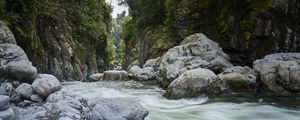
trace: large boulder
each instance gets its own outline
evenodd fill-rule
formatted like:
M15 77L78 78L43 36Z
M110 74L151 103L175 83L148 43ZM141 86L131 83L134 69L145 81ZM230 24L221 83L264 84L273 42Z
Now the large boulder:
M33 93L33 90L30 84L26 83L23 83L17 87L15 91L23 97L27 99L31 99L30 98Z
M14 79L26 82L32 82L36 77L38 73L37 74L37 70L28 59L27 56L23 50L18 46L14 44L10 44L4 43L6 44L0 44L0 63L1 61L0 70L0 76L6 78L10 79Z
M15 113L13 109L11 108L6 109L8 110L0 111L0 118L3 120L15 120Z
M93 107L91 116L91 120L144 120L144 119L149 113L146 109L141 106L143 105L141 105L129 98L105 98L98 100L98 103Z
M263 59L257 60L253 63L254 69L259 73L262 84L262 91L269 92L273 92L281 94L284 94L292 92L292 93L296 92L300 92L300 53L276 53L278 54L273 54L265 56Z
M128 80L128 73L126 71L122 70L121 71L115 70L107 70L109 71L105 71L103 74L103 80Z
M60 90L61 89L61 85L59 81L55 76L47 74L39 74L38 78L34 80L33 84L32 82L32 87L35 92L44 97L46 97L50 94Z
M211 84L208 90L208 93L213 94L217 94L230 93L234 92L235 93L239 93L256 92L258 84L257 81L257 75L254 70L246 66L244 67L239 66L235 66L230 68L225 69L222 73L218 75L219 79Z
M90 109L89 107L86 99L79 95L70 93L70 92L59 91L49 95L46 101L46 103L41 106L37 105L26 107L14 107L14 108L16 112L16 119L19 120L19 119L26 120L90 120L89 115L90 117Z
M16 44L16 41L14 36L12 32L11 32L6 24L0 20L0 44L7 43Z
M92 81L98 81L103 80L103 73L95 73L97 74L93 74L89 76L89 80Z
M160 70L161 74L164 78L164 81L162 81L163 86L166 86L179 76L179 75L188 70L194 69L197 68L206 68L218 73L222 72L224 68L227 68L232 66L232 65L229 61L229 56L224 53L217 43L207 38L204 34L200 33L196 33L184 39L181 44L170 49L168 51L162 58L160 66Z
M0 119L3 120L14 120L15 116L15 112L13 110L10 106L10 97L2 95L0 95Z
M10 106L10 97L9 96L1 95L0 96L0 111L2 111L7 110Z
M206 90L209 85L213 82L217 80L217 75L213 72L211 70L200 68L196 68L198 69L189 70L180 75L177 79L176 79L167 87L166 92L164 95L166 98L173 99L178 99L188 97L195 97L206 93Z
M157 72L155 72L155 70L151 67L147 67L141 68L138 66L134 66L130 68L129 73L134 80L140 81L155 80L157 76Z

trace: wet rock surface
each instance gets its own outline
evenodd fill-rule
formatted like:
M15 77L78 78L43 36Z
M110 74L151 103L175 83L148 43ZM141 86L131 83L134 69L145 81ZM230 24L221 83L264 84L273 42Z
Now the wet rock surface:
M254 69L259 73L263 87L262 85L262 90L266 92L273 92L281 94L300 92L300 53L280 53L276 54L266 55L263 59L257 60L253 63Z

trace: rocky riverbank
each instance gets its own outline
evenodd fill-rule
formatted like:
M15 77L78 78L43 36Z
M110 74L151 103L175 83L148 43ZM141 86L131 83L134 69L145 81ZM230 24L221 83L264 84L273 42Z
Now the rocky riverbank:
M204 94L209 95L231 94L242 93L251 93L272 94L277 95L298 94L300 86L300 53L277 53L265 56L264 58L254 61L252 66L234 66L230 63L230 59L228 55L224 53L217 43L211 40L201 33L196 33L184 39L181 44L170 49L162 56L155 59L148 60L143 67L132 65L128 68L128 75L124 72L118 71L114 71L104 72L104 75L109 76L116 76L119 72L119 76L129 76L124 78L116 77L110 77L110 79L104 78L104 80L126 80L133 79L137 81L156 81L160 83L162 87L166 89L164 96L170 99L176 99L192 97L196 97ZM111 75L107 75L108 72Z
M64 91L61 90L61 83L54 75L39 73L37 69L32 65L23 49L16 44L14 36L5 25L1 25L0 30L0 97L0 120L74 120L130 120L142 120L148 115L148 111L143 106L129 98L106 98L95 100L86 98L79 95Z

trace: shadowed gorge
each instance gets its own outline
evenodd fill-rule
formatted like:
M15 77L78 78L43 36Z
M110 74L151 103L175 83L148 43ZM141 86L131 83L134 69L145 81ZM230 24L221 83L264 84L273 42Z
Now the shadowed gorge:
M300 63L299 16L300 0L0 0L0 120L184 120L300 120Z

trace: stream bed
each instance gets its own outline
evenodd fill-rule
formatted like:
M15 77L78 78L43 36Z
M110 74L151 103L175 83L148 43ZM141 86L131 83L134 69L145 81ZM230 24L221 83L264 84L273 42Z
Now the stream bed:
M71 82L63 83L63 90L79 94L88 98L96 99L99 98L126 97L130 97L137 101L149 110L149 115L145 120L300 120L300 96L279 97L273 96L242 95L230 96L223 96L212 98L201 96L197 98L189 99L169 100L162 97L164 90L154 84L139 83L134 81L101 81L99 82L90 83L78 82Z

